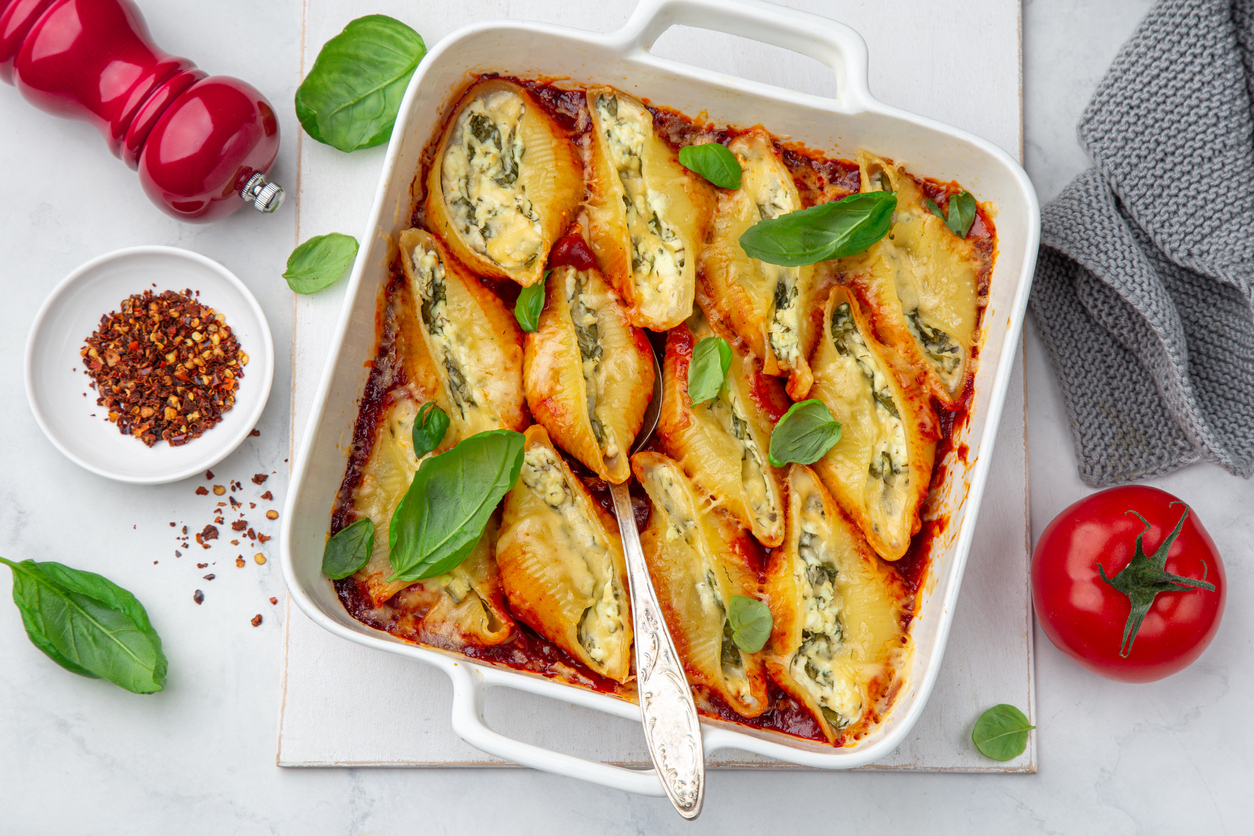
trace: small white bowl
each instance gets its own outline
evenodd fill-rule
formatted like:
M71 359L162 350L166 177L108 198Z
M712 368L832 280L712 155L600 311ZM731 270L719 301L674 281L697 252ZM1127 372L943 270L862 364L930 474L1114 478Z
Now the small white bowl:
M129 483L158 484L181 480L205 470L229 455L249 434L264 411L274 372L273 343L267 320L254 297L235 275L208 257L186 250L162 246L144 246L118 250L95 258L72 272L54 289L34 319L25 356L25 386L34 417L51 442L75 463L101 476ZM162 441L150 448L133 436L123 435L96 403L97 394L84 370L79 352L104 315L119 309L123 299L146 290L201 291L197 300L222 314L249 359L232 407L217 424L198 438L178 447Z

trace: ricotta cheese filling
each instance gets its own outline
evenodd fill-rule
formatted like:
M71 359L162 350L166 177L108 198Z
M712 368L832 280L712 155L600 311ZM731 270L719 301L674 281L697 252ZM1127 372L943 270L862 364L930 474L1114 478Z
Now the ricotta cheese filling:
M485 394L487 381L474 361L474 355L467 344L469 335L461 333L465 329L449 315L445 267L436 250L420 245L413 250L412 257L415 295L423 325L428 334L435 364L444 371L444 378L450 402L458 409L462 418L466 419L488 401Z
M765 462L765 457L750 427L745 410L735 386L730 384L721 388L717 396L704 404L741 453L741 483L747 503L759 526L765 531L775 527L780 514L767 483L771 477Z
M652 114L635 101L614 96L598 96L596 106L610 159L622 186L626 224L631 240L633 282L640 302L649 303L674 294L686 263L686 250L676 230L666 219L670 206L667 195L648 187L643 174L643 156L645 144L653 135Z
M795 679L809 690L829 723L837 732L861 718L863 703L859 685L833 664L845 647L845 629L842 618L843 600L835 585L838 570L823 538L827 527L821 499L812 492L803 499L794 578L802 592L802 641L791 662L790 669Z
M593 434L607 463L619 456L620 448L613 427L613 422L603 415L599 397L598 373L603 355L598 327L597 310L607 301L587 298L591 289L586 274L572 270L568 273L566 290L571 318L580 352L581 369L585 384L586 408Z
M769 322L766 337L771 350L782 367L792 370L801 359L797 284L800 268L774 265L759 261L758 265L768 280L774 280L774 288ZM799 208L793 200L786 183L779 178L779 173L771 162L753 168L761 170L764 177L751 177L751 185L759 219L773 219Z
M442 159L441 181L447 207L453 224L470 248L508 270L530 267L540 255L542 240L541 221L519 177L526 149L520 126L527 106L519 96L509 91L497 90L474 100L461 111Z
M524 485L560 517L565 541L565 558L582 562L582 572L575 563L572 581L576 592L582 597L593 602L583 613L578 630L580 644L596 664L605 664L614 650L613 637L624 630L623 593L614 570L607 543L577 503L561 464L552 449L536 444L526 450L520 476Z

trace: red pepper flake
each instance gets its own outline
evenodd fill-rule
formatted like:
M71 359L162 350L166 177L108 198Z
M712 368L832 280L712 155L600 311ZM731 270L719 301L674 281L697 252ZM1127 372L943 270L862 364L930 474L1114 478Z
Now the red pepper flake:
M257 627L261 625L263 621L263 616L259 613L252 618L250 622L253 627Z
M175 527L176 525L176 523L174 522L170 522L169 525L171 527Z
M245 568L246 562L242 555L238 555L236 559L235 564L237 568Z
M176 557L176 558L180 558L182 556L181 551L177 550L176 549L174 553Z
M203 486L198 486L195 491L195 495L202 496L208 495L209 491Z
M251 501L248 503L250 509L255 509L256 505L256 503Z
M215 574L213 573L209 573L204 576L204 580L209 581L211 581L215 579Z
M252 437L259 437L260 433L258 429L253 429L250 433L251 438Z
M278 601L276 597L270 597L269 600L272 605L277 605Z
M268 490L262 494L261 494L260 498L264 500L270 501L274 500L271 491Z
M202 591L196 588L193 595L193 599L196 604L202 604L204 599L204 595Z
M188 535L188 527L184 524L181 529L181 533L184 535Z
M213 525L206 525L204 529L197 535L199 543L202 540L210 540L217 539L219 535L218 529Z
M246 533L249 538L255 540L257 539L257 535L252 528L249 528Z
M232 522L231 526L234 531L244 531L248 527L246 520L242 519Z
M197 301L189 288L179 293L168 290L156 295L149 289L123 300L119 310L102 316L97 329L88 339L79 353L98 393L97 404L108 409L108 419L116 424L120 432L137 438L150 447L161 439L176 447L197 438L222 420L222 415L234 406L236 392L248 358L221 314Z
M254 484L259 485L263 484L268 478L268 475L259 473L254 475L251 480Z
M196 568L200 569L207 568L209 564L207 563L198 563Z
M273 538L263 534L258 534L257 537L258 541L263 544Z
M229 542L233 545L234 545L238 546L240 542L238 539L233 539Z
M214 478L214 473L210 470L206 470L205 477L206 481L212 481Z

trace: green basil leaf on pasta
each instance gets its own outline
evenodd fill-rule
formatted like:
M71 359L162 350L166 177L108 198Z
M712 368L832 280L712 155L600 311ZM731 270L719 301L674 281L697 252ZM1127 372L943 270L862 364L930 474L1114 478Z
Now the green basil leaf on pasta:
M289 256L286 269L283 275L292 291L303 294L313 293L337 282L352 264L358 251L358 242L354 237L340 233L331 233L311 238L298 246Z
M815 398L794 404L779 421L772 432L768 452L768 459L773 466L781 467L788 463L811 464L823 457L841 438L841 424L834 419L824 403Z
M105 679L133 693L149 694L161 691L166 681L168 663L159 636L153 628L141 603L130 593L100 575L51 562L37 563L29 560L16 563L0 558L13 572L13 596L29 638L38 649L63 668L85 677Z
M732 631L732 638L737 647L748 653L756 653L764 647L771 634L773 620L769 608L762 602L746 596L733 596L729 601L728 618Z
M688 370L688 394L693 405L714 398L718 393L724 382L730 366L732 355L731 349L727 341L719 337L706 337L699 341L693 350Z
M545 303L545 292L548 276L550 271L546 271L542 279L531 286L522 288L516 300L514 311L516 319L524 332L534 332L538 326L538 321Z
M931 214L942 220L942 221L947 223L947 219L937 203L930 198L926 198L926 204Z
M421 407L415 419L412 431L412 437L415 456L420 459L437 448L443 439L450 423L448 416L435 402L428 402Z
M948 204L948 216L946 220L947 226L959 237L965 239L974 221L977 207L975 199L969 192L963 191L950 197Z
M897 201L896 193L889 192L868 192L852 195L840 200L785 214L773 219L760 220L741 235L739 244L748 256L769 263L784 266L802 266L861 253L883 238L889 230Z
M426 52L422 37L406 24L385 15L368 15L354 20L322 47L310 71L295 93L296 116L311 138L346 152L382 144L390 138L403 96L413 73Z
M424 459L392 517L389 530L389 557L394 573L390 580L412 581L430 577L452 570L466 558L480 538L489 519L504 496L518 480L524 458L524 435L510 430L491 430L471 436L444 453Z
M361 569L368 561L372 553L374 538L374 523L368 518L363 518L340 530L327 541L324 551L322 566L323 573L332 579L338 580L348 577Z
M722 144L715 142L706 144L692 145L680 149L678 157L681 164L716 186L727 189L739 189L741 184L742 169L734 154Z
M985 711L976 722L972 734L972 740L979 751L987 757L999 761L1008 761L1022 754L1026 748L1029 731L1035 728L1017 707L1006 704L999 704Z

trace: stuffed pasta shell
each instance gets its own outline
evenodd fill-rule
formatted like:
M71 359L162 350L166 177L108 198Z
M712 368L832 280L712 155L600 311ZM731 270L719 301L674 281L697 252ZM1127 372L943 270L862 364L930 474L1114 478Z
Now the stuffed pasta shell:
M801 197L789 171L778 154L770 135L758 127L738 136L728 146L742 167L741 188L734 190L719 190L710 233L701 257L701 298L747 343L754 354L762 360L765 374L788 377L787 391L794 400L805 399L813 378L807 360L817 329L818 311L814 310L814 267L784 267L750 258L738 243L741 235L760 220L774 218L803 208Z
M788 477L787 534L782 548L773 552L766 572L765 595L773 617L772 635L765 662L772 679L812 713L830 743L839 733L864 728L877 720L879 706L897 687L898 658L906 649L902 602L908 600L895 573L880 562L860 531L839 508L810 468L793 464Z
M582 168L570 139L526 88L501 78L477 82L465 94L447 126L429 168L425 212L427 226L447 243L457 257L480 275L510 279L526 287L541 280L550 246L570 225L584 193Z
M525 336L524 385L530 411L559 445L608 482L619 484L630 478L629 452L652 396L655 376L651 349L643 332L631 325L628 314L598 270L563 266L552 270L547 280L545 305L535 331Z
M654 132L652 113L639 100L608 87L589 87L586 95L592 124L587 209L591 242L602 269L627 305L635 325L659 331L677 326L692 313L697 265L713 205L713 187L678 163L677 153Z
M657 432L660 447L677 462L696 487L729 512L765 546L778 546L784 535L784 509L780 473L768 463L767 453L774 424L790 405L781 385L775 378L763 375L758 361L733 344L732 361L725 381L715 398L693 405L688 393L689 367L694 347L701 340L715 335L702 316L694 316L690 322L668 332L664 365L664 391Z
M588 668L619 683L627 681L631 668L633 634L624 555L615 521L591 496L555 450L543 428L535 424L526 431L524 462L518 483L505 497L503 519L496 555L502 583L513 614Z
M745 653L734 643L728 613L732 596L758 597L759 587L756 572L748 560L756 545L728 516L706 507L678 464L664 455L645 451L632 457L633 471L653 503L649 523L640 536L649 571L669 630L691 683L704 686L744 717L756 717L769 707L763 663L757 655Z
M512 622L500 603L500 586L491 554L495 537L495 523L491 524L466 560L450 572L415 582L389 580L394 572L389 560L389 529L392 516L406 492L421 462L413 455L412 428L421 404L399 387L390 394L351 502L355 516L370 519L374 526L373 553L359 573L371 605L378 608L397 595L404 597L399 609L422 613L411 629L430 640L457 646L464 641L490 645L502 642L509 636Z
M861 528L875 551L887 560L903 557L914 533L920 529L919 510L928 492L939 427L920 380L908 380L909 371L894 350L877 342L857 301L844 287L833 287L826 308L824 330L811 362L815 377L810 397L822 400L842 427L841 439L813 466L833 496Z
M968 375L972 372L972 352L977 336L981 259L974 241L957 237L941 218L932 213L918 184L900 167L862 151L858 156L862 191L894 191L897 195L897 206L889 233L864 253L839 261L842 282L856 286L868 305L878 336L927 373L927 383L933 395L947 407L955 407L963 396Z
M412 387L439 405L450 418L450 429L446 439L448 446L478 432L502 428L522 431L527 423L522 382L523 338L513 314L500 299L453 259L438 239L423 230L409 229L400 235L400 251L409 297L397 315L406 373Z

